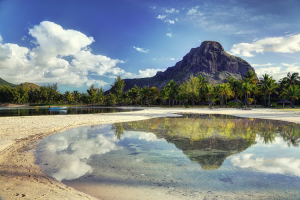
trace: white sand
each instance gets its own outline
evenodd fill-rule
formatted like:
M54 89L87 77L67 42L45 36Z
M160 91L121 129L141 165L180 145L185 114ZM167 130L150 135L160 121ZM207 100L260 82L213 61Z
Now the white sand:
M213 109L215 110L196 108L198 109L188 108L145 108L145 110L139 111L102 114L78 115L35 116L17 117L1 117L0 124L0 199L19 199L19 197L23 199L97 199L67 186L49 177L44 173L40 169L35 163L35 158L32 150L39 141L47 136L80 126L86 126L111 123L141 120L158 117L172 116L173 114L182 112L189 113L218 114L228 114L242 117L259 118L277 120L282 120L291 122L300 123L300 112L288 110L257 109L249 110L225 109ZM127 198L117 195L120 194L116 191L114 198L118 199ZM171 195L162 195L163 199L172 199ZM106 193L100 199L105 199Z

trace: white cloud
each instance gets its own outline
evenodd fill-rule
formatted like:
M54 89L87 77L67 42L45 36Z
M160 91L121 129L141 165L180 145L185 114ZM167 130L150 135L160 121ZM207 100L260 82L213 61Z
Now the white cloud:
M175 24L175 21L173 20L167 20L163 21L166 22L170 24Z
M171 8L170 10L166 10L168 9L164 10L168 13L179 13L179 10L174 9L176 8Z
M163 68L159 68L155 69L153 68L149 68L145 70L139 70L139 74L132 73L128 72L124 72L126 73L122 74L122 78L139 78L152 77L159 71L164 71L167 69ZM112 76L112 78L115 78L115 76ZM155 58L152 60L156 60Z
M251 66L256 67L270 66L273 64L269 63L266 63L268 64L251 64Z
M0 44L0 62L1 78L14 83L27 82L33 82L38 84L57 83L60 85L75 86L79 87L79 86L95 84L99 86L102 86L106 84L103 80L96 80L88 77L89 73L108 76L109 74L126 73L124 70L116 66L119 63L124 63L124 61L119 60L100 55L93 54L88 46L95 41L93 37L89 37L78 31L69 29L67 30L55 23L47 21L44 21L29 30L29 35L33 37L31 43L35 46L31 49L26 47L22 47L16 44L4 43L6 44Z
M144 53L148 53L150 51L147 49L145 49L133 46L133 48L140 52Z
M158 58L153 58L153 60L162 60L167 61L172 60L170 61L179 60L183 58L168 58L162 57L160 58L156 59ZM159 69L158 71L160 71Z
M293 73L298 72L300 75L300 65L296 63L290 64L285 63L281 63L280 65L275 66L271 66L269 65L273 65L269 63L267 64L263 64L259 66L263 66L262 67L258 69L255 69L255 71L259 78L263 76L261 75L268 74L278 81L279 80L286 76L288 72ZM269 66L270 67L263 67L265 66ZM254 66L253 64L252 66Z
M169 37L173 37L173 35L174 34L170 33L165 34Z
M118 141L114 134L110 131L111 125L104 125L101 127L96 127L98 132L102 132L106 131L107 135L99 134L95 137L89 137L90 127L82 127L74 129L49 137L49 139L42 141L39 148L37 149L38 155L37 153L37 158L41 161L40 166L45 172L59 181L64 180L70 180L78 178L88 173L92 173L93 170L91 166L87 164L87 160L93 155L100 155L105 154L113 150L118 150L122 148L115 145Z
M279 174L296 176L300 177L300 160L295 158L282 158L268 159L260 158L252 159L253 155L254 154L245 154L241 156L233 156L231 159L232 164L235 166L242 168L250 168L267 173Z
M147 69L143 71L144 70L139 70L139 75L137 77L143 78L144 77L151 77L155 75L157 75L155 74L159 71L165 71L165 67L164 69L158 69L150 68L152 69Z
M20 39L23 41L24 41L28 38L25 36L24 36Z
M93 130L89 127L82 127L70 130L51 136L44 141L43 139L36 150L36 157L42 170L52 177L60 181L65 180L72 180L83 176L88 173L92 173L93 169L89 164L89 159L94 155L100 156L108 153L112 151L123 150L122 146L118 144L120 140L119 141L111 129L111 125L101 125L99 126L94 126ZM155 134L148 132L125 131L121 138L122 141L126 138L133 138L139 140L143 140L148 142L165 141L165 139L157 138Z
M3 39L1 35L0 36L0 43L2 43Z
M277 37L267 38L260 40L258 40L250 44L251 43L244 43L234 44L231 49L231 53L235 55L240 55L248 57L252 57L255 56L255 53L271 52L288 53L292 53L300 51L300 34L296 35L291 35L284 37Z
M159 16L155 18L160 19L162 20L168 16L166 15L157 15Z
M156 6L151 6L150 8L154 10L156 9Z
M187 15L193 15L197 13L198 11L199 6L195 6L197 7L194 7L190 9L188 9Z

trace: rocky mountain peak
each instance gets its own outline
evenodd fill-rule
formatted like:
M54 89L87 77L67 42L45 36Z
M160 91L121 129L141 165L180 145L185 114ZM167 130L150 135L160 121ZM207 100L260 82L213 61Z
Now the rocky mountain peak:
M213 41L203 41L200 46L196 48L192 48L189 53L184 56L182 60L178 62L172 67L168 67L166 71L162 72L158 72L154 77L137 79L124 79L126 85L124 89L126 91L132 88L135 84L140 87L148 86L150 87L155 86L159 89L161 89L172 79L178 83L181 83L188 79L192 75L197 76L201 74L202 76L207 77L208 82L215 84L219 84L225 82L227 78L231 76L236 78L241 79L244 74L250 70L255 71L253 67L247 62L241 58L231 55L227 53L219 42Z

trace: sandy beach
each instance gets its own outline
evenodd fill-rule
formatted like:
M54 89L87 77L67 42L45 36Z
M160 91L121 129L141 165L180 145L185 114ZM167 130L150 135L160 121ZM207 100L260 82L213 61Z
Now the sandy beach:
M239 110L237 109L214 109L188 108L156 108L154 107L132 112L125 112L101 114L75 115L37 116L15 117L1 117L0 126L0 199L73 199L132 199L132 192L136 190L133 188L124 189L120 188L121 192L114 192L114 188L108 188L97 196L101 198L96 198L67 186L43 173L39 167L35 163L35 159L33 151L40 140L50 135L81 126L90 126L94 125L133 121L159 117L173 116L177 113L225 114L243 117L269 119L300 123L300 112L288 110L268 109ZM153 196L149 196L145 199L174 199L171 194L153 194ZM136 191L137 194L142 194L144 191ZM123 107L127 109L134 109L134 107ZM144 192L148 192L146 188Z

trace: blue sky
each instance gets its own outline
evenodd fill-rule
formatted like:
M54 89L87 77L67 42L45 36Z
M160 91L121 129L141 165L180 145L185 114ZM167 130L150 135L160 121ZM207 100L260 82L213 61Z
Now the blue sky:
M278 80L290 72L300 72L300 0L294 0L281 1L277 0L226 1L222 0L189 0L185 1L173 0L166 1L156 0L152 1L124 0L105 1L91 0L87 1L77 0L66 0L62 1L54 0L0 0L0 77L12 83L32 82L40 85L58 83L60 91L73 90L85 91L91 84L109 89L115 77L119 75L123 78L137 78L153 76L159 71L164 71L167 67L174 66L192 48L198 47L204 40L211 40L220 42L226 51L234 55L242 57L254 67L259 76L268 73Z

